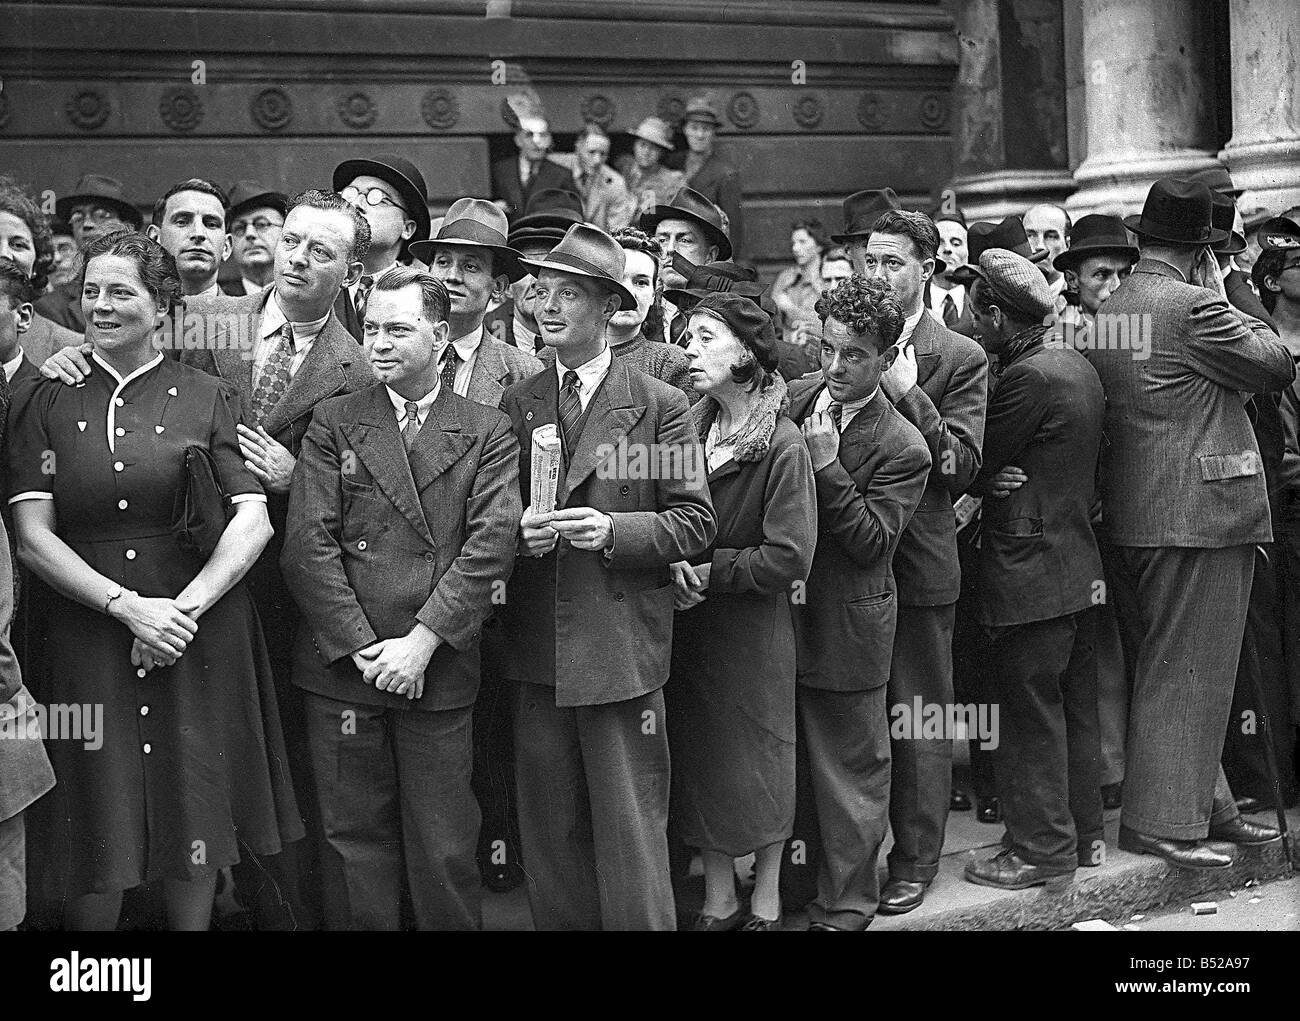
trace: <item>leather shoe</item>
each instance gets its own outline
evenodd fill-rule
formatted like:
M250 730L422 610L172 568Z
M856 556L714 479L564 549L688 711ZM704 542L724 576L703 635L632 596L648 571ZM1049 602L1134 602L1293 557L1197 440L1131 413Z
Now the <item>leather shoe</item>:
M783 921L783 913L774 919L767 919L749 912L737 931L780 931Z
M1106 810L1118 809L1122 807L1122 782L1113 784L1103 785L1101 788L1101 795L1103 807Z
M929 883L902 880L891 877L882 888L879 899L878 912L887 915L896 915L908 913L922 904Z
M972 807L970 799L965 793L953 787L950 796L950 811L968 811Z
M1267 844L1279 839L1281 835L1280 831L1274 827L1247 821L1238 816L1227 822L1211 825L1207 839L1227 842L1245 846L1257 846Z
M999 797L990 797L988 798L977 798L977 804L976 817L979 822L989 824L995 824L1002 821L1002 812Z
M1118 844L1121 849L1132 853L1158 856L1170 863L1181 868L1198 870L1231 868L1236 862L1236 858L1231 854L1222 852L1201 841L1191 840L1182 840L1154 837L1139 833L1121 825Z
M1006 848L988 859L972 862L965 867L964 875L969 882L979 885L1009 890L1018 890L1046 884L1049 880L1073 874L1073 870L1052 870L1024 861L1013 848Z
M719 917L701 912L697 917L692 927L692 931L731 931L740 927L749 916L743 907L738 907L735 912L725 917Z

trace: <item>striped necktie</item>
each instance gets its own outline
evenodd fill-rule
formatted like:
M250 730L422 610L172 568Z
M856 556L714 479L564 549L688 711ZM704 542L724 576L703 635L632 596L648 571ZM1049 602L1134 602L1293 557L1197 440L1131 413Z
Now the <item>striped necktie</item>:
M365 315L369 295L375 281L375 277L371 275L362 275L355 296L355 307L359 323L364 327Z
M842 431L842 417L843 407L840 402L832 401L826 409L838 432Z
M275 338L272 348L261 369L251 401L253 416L257 424L263 424L269 412L282 397L290 382L292 361L295 353L295 342L291 323L285 323Z
M413 447L420 429L418 418L418 406L416 402L405 401L406 422L401 435L408 455Z
M564 375L559 397L559 412L562 435L566 452L570 453L577 438L576 428L582 415L582 408L579 394L581 383L575 370L567 370Z
M458 366L461 361L460 357L453 344L448 343L443 355L440 373L442 387L449 392L455 392L455 379Z
M942 318L944 325L950 328L958 321L959 315L955 301L951 293L946 294L942 303L941 310Z

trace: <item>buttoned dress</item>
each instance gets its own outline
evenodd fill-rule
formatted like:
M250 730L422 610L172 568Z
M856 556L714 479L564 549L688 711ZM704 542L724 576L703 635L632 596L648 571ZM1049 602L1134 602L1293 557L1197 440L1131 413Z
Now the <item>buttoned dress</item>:
M58 882L66 896L119 891L162 878L198 880L239 860L242 849L270 855L304 834L289 778L267 652L252 602L241 581L200 617L197 635L174 665L146 671L130 663L133 635L125 624L94 608L51 592L39 689L46 703L102 707L102 728L95 741L49 740L48 745L58 782L53 796L43 801L41 846L48 886ZM186 482L184 450L193 444L210 450L223 488L233 501L264 498L259 484L243 465L236 434L237 395L228 383L160 355L124 378L96 356L85 382L72 387L50 379L20 386L9 416L10 500L53 499L57 533L90 567L143 597L175 598L201 570L203 558L181 547L172 529L177 498Z

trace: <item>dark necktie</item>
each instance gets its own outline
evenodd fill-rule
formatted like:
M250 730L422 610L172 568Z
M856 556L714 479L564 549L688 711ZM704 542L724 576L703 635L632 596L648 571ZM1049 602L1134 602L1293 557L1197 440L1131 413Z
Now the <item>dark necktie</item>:
M418 417L418 405L414 402L405 402L406 422L402 432L403 442L408 455L415 443L420 428Z
M289 384L291 366L295 351L295 342L291 324L286 322L275 338L272 348L262 367L251 401L254 419L259 424L264 423L266 416L282 397Z
M358 320L364 329L365 314L369 295L375 279L373 275L364 275L359 282L355 297L355 307Z
M826 409L838 432L842 432L842 414L843 408L841 402L832 401Z
M944 325L950 328L959 320L959 313L955 301L951 293L946 294L942 303L941 312Z
M528 172L526 179L522 182L526 189L536 178L540 168L541 160L531 160L527 162Z
M459 355L454 346L449 343L444 352L440 374L442 387L453 393L455 389L455 379L457 368L461 360Z
M559 411L562 436L566 452L570 452L577 439L576 428L583 412L579 392L581 383L577 374L574 370L567 370L564 375L559 397Z

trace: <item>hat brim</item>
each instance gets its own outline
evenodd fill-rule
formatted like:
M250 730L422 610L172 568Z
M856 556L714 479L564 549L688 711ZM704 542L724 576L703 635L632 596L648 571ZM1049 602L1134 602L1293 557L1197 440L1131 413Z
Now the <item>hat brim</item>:
M642 140L663 150L669 152L675 151L675 147L670 143L666 145L663 142L639 133L635 131L628 131L627 133L631 138Z
M1124 218L1124 225L1133 233L1151 240L1192 247L1205 246L1213 246L1227 239L1229 232L1210 227L1209 237L1202 240L1190 240L1185 237L1171 236L1172 231L1165 231L1159 228L1153 229L1147 229L1142 226L1142 214L1133 214Z
M1058 270L1075 269L1079 263L1092 256L1110 254L1128 256L1134 263L1138 260L1140 253L1136 246L1113 244L1089 245L1085 244L1075 248L1070 248L1053 259L1052 266Z
M948 278L953 282L969 288L975 279L984 279L983 273L977 267L968 264L957 267L948 274Z
M431 233L431 220L426 201L412 182L401 173L388 165L367 159L346 160L335 168L332 179L333 189L337 192L348 185L354 178L362 174L368 174L387 182L397 189L407 203L407 211L417 224L415 233L406 241L408 245L427 240Z
M1247 243L1244 235L1235 232L1231 232L1228 240L1220 244L1213 247L1213 252L1218 255L1235 255L1240 253L1246 249Z
M682 122L684 124L693 120L710 124L718 130L724 126L722 121L715 114L697 112L691 113L689 112L683 115Z
M247 199L237 205L231 207L227 214L227 227L230 221L244 211L260 208L271 208L277 210L281 216L287 215L288 199L283 193L271 192L266 192Z
M700 301L709 292L700 290L678 289L674 288L663 290L663 297L670 302L681 311L686 311Z
M520 230L512 230L508 236L507 243L512 249L533 241L548 241L552 248L562 240L567 232L558 228L541 227L543 228L527 228Z
M80 204L95 203L112 209L121 214L125 222L132 224L137 231L143 224L143 214L131 204L115 198L90 194L82 194L63 197L55 202L55 211L58 218L68 222L73 208Z
M412 255L428 265L429 257L438 246L451 246L479 248L501 257L505 263L503 270L511 283L516 282L526 275L527 271L520 265L521 259L520 253L507 246L493 245L467 239L448 237L441 237L410 243L409 248Z
M710 242L719 248L717 261L727 261L732 257L733 251L731 242L727 235L713 224L693 212L676 207L657 205L641 216L638 222L639 228L647 233L653 234L659 223L665 219L685 219L700 226L705 232Z
M523 216L510 225L511 233L523 229L532 229L541 228L558 229L566 233L569 228L575 224L585 222L582 215L571 210L557 210L530 214Z
M637 303L634 296L621 282L601 273L588 271L565 262L556 262L549 259L531 260L521 258L519 263L535 276L542 270L548 270L596 280L620 297L620 311L629 311L637 308Z

